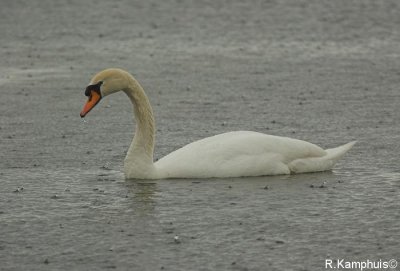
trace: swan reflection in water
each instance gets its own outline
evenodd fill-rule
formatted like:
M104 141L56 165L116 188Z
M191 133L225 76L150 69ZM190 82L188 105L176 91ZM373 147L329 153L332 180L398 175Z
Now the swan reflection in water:
M156 198L159 191L158 186L157 188L157 183L144 180L142 180L139 182L135 180L131 180L124 182L128 192L127 196L130 200L132 205L132 209L137 213L145 215L145 214L149 214L154 213L156 206Z

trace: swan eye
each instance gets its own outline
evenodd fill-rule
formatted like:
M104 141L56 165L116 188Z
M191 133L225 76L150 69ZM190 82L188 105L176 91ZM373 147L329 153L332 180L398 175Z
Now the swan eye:
M87 87L84 93L86 97L91 97L91 92L94 91L96 92L101 96L100 88L103 83L103 81L100 81L96 84L95 84L87 86Z

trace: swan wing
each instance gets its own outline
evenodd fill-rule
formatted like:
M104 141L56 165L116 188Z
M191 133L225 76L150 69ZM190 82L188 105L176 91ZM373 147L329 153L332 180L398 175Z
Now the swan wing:
M171 177L191 177L195 178L208 177L229 177L252 176L284 174L290 174L290 169L287 165L292 161L301 159L322 157L326 155L326 151L319 147L311 143L295 139L264 134L255 132L243 131L225 133L199 140L189 144L171 153L156 162L155 165L162 178Z

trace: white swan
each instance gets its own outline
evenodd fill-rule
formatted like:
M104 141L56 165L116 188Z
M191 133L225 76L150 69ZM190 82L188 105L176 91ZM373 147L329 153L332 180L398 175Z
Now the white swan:
M311 172L330 170L337 161L354 145L355 141L336 148L324 150L316 145L300 140L246 131L229 132L206 138L189 144L171 153L154 163L153 156L155 133L155 128L152 108L144 91L138 82L126 71L119 69L107 69L95 75L86 89L85 94L89 98L80 114L82 118L104 97L121 90L125 92L132 102L134 110L134 117L136 121L136 132L125 159L124 164L125 178L149 179L176 178L236 177L270 175Z

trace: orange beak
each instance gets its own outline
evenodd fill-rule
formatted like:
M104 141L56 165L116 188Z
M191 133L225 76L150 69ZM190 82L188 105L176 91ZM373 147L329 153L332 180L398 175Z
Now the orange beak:
M101 99L101 95L96 91L91 90L89 97L80 114L81 118L85 117L87 113L88 113L99 103Z

